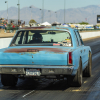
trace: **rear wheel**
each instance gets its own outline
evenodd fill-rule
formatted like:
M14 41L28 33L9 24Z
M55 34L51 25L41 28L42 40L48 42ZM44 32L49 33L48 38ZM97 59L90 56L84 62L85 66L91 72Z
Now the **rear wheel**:
M75 86L80 87L82 84L82 63L80 59L79 65L79 69L78 67L77 74L74 76L68 76L67 80L68 78L68 85L71 86Z
M1 83L5 86L15 86L17 84L18 78L13 75L9 74L1 74Z
M84 71L83 72L83 76L86 77L91 77L91 72L92 74L91 70L92 66L92 58L91 53L89 53L89 57L88 64Z

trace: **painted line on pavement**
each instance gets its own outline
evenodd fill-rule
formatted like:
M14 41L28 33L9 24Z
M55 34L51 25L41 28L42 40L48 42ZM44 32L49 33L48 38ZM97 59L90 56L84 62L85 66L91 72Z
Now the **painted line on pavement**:
M35 90L32 91L22 96L23 97L25 97L35 91Z

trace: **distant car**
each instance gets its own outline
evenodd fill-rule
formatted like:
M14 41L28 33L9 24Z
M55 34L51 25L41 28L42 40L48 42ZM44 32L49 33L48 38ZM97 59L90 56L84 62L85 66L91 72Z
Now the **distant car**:
M4 86L15 86L17 83L18 78L24 77L42 78L40 77L51 78L56 78L58 79L66 77L68 81L69 86L81 86L82 84L82 75L88 77L92 76L91 75L91 67L92 59L91 61L92 52L90 47L88 46L84 46L83 42L77 29L73 29L69 27L57 27L53 26L51 27L29 27L23 28L18 30L14 36L8 48L1 49L0 52L0 67L1 81Z

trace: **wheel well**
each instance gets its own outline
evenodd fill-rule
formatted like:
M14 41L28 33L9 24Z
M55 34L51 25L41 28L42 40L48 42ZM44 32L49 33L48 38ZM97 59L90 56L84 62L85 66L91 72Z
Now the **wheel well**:
M89 57L91 53L91 52L90 50L89 53Z
M88 52L91 53L91 51Z
M80 55L81 65L82 63L82 57Z
M80 59L82 63L82 58L81 55L79 61Z

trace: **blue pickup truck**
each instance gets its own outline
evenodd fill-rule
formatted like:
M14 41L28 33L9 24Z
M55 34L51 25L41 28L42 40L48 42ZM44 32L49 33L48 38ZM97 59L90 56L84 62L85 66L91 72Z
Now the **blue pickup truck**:
M80 87L82 84L82 76L89 77L91 76L91 66L92 61L91 59L92 55L91 48L88 46L84 46L83 42L79 33L77 29L73 29L69 27L60 27L52 26L50 27L32 27L22 28L17 31L12 40L8 48L1 49L0 52L0 67L1 81L4 86L14 86L17 84L18 78L27 78L25 77L40 78L44 77L47 78L54 78L58 79L63 78L67 78L67 82L69 86L76 86Z

